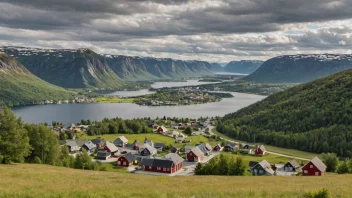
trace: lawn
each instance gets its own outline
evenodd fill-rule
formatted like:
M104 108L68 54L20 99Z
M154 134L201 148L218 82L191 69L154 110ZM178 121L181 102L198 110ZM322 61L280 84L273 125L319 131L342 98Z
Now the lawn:
M101 163L100 168L104 168L105 170L106 171L111 172L115 172L128 173L128 172L127 168L123 167L117 166L117 162L112 162L108 163Z
M232 155L235 157L241 157L247 166L249 162L252 161L261 162L259 161L265 160L269 162L269 164L273 165L276 164L283 164L293 159L291 158L290 158L274 155L270 154L266 154L265 156L252 155L238 154L234 154L227 152L222 152L223 154L228 155ZM297 160L298 163L301 163L299 162L301 161Z
M175 139L168 136L166 136L159 134L154 133L140 134L109 134L93 136L89 136L85 133L81 133L78 137L83 140L87 140L94 139L98 137L103 138L109 141L113 141L114 140L119 136L125 136L129 141L129 143L133 143L134 140L136 140L143 143L145 138L152 140L155 143L163 143L166 145L171 145L179 147L181 147L184 145L193 145L198 144L203 142L207 142L213 146L216 146L214 145L220 142L213 139L209 139L203 136L191 136L187 138L188 141L191 137L192 138L192 142L188 143L175 143Z
M0 197L24 197L28 198L45 197L111 197L116 197L123 198L132 197L136 198L143 197L167 198L180 197L202 197L206 198L229 197L261 197L265 198L280 197L286 198L297 197L295 198L304 197L306 192L320 190L324 188L328 189L330 197L350 197L352 193L351 182L352 184L352 175L328 175L321 177L304 177L300 176L290 177L275 177L265 176L261 177L247 176L178 176L174 177L143 175L137 174L104 172L98 171L86 171L45 165L23 164L18 165L0 165Z
M134 99L135 98L127 98L111 97L100 97L96 98L96 100L98 103L108 104L109 103L133 103Z
M273 152L282 154L287 155L304 158L310 159L316 157L314 156L319 156L319 154L302 151L297 150L293 149L289 149L285 148L277 147L264 144L263 144L267 150ZM228 139L242 143L247 143L247 142L239 140L236 140L218 132L217 132L215 128L211 131L215 134L223 138ZM258 144L262 144L260 143L255 143ZM249 143L252 144L254 143Z

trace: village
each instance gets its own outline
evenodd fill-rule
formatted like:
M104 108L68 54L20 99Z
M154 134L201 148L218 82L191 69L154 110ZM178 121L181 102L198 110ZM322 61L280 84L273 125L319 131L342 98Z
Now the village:
M220 141L197 141L197 138L215 136L211 131L215 126L215 122L210 120L204 121L195 121L184 123L174 123L169 127L155 124L152 122L146 124L155 132L150 135L145 134L133 135L109 135L109 140L99 137L88 140L75 139L74 134L71 139L61 141L62 146L66 145L73 156L85 149L91 156L93 161L98 161L102 163L113 163L115 167L122 168L131 173L144 174L174 176L178 175L191 176L195 174L194 171L198 163L205 163L222 153L227 154L235 153L243 158L249 158L248 165L250 174L254 176L293 176L297 175L308 176L323 176L326 172L326 166L317 156L307 161L300 161L294 158L285 158L278 163L271 164L266 160L272 158L272 154L266 150L265 146L260 144L255 145L226 141L220 137L215 138ZM87 125L78 125L70 124L55 132L59 133L63 131L80 131L83 133L90 127ZM189 134L182 133L178 128L194 127L195 125L200 127L198 131L194 131ZM169 144L162 140L166 139L174 141L174 144ZM135 139L129 139L125 137L135 137ZM251 159L259 159L255 161Z
M68 100L56 100L58 101L50 100L46 100L42 101L39 103L40 105L53 104L61 104L78 103L95 103L97 102L95 98L79 97L75 97L74 99Z

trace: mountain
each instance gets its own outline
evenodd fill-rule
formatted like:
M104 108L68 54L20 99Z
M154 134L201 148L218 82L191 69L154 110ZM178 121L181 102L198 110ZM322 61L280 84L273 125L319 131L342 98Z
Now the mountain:
M252 105L230 114L224 116L221 120L222 124L218 126L217 130L237 139L249 141L262 142L268 144L287 148L291 148L318 153L325 152L334 152L342 156L352 157L352 69L349 69L308 83L302 84L278 93L271 95L265 99Z
M164 79L181 78L188 77L209 75L213 74L212 67L209 62L199 61L187 61L177 60L166 58L158 58L144 57L146 58L112 55L103 55L105 59L111 68L121 79L128 80L147 80Z
M122 86L122 82L118 77L111 69L103 57L88 49L67 50L67 49L58 50L46 49L40 49L17 47L3 47L2 51L14 57L20 62L31 72L35 75L44 80L55 85L67 88L93 88L116 89Z
M318 55L293 55L281 56L273 58L263 63L261 67L253 73L243 79L250 81L270 83L297 83L308 82L318 78L322 77L341 71L352 68L352 55L323 54Z
M225 68L218 63L210 63L211 65L211 70L214 72L224 72L225 70Z
M28 71L25 67L18 63L15 59L4 53L0 53L0 106L3 105L13 106L27 104L31 104L39 102L46 99L51 100L57 100L68 99L72 98L72 93L62 88L55 86L44 81L38 78Z
M249 74L257 70L263 63L263 61L255 60L242 60L240 61L232 61L227 64L224 69L225 69L226 72L241 73L245 74Z

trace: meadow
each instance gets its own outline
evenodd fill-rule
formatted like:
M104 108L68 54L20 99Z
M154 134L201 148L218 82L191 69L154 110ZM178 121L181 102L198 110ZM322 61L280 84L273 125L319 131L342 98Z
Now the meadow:
M352 193L352 189L350 185L352 181L352 175L328 175L321 177L304 177L300 176L292 177L282 177L278 176L274 177L234 176L178 176L174 177L145 175L124 173L119 173L79 170L45 165L23 164L17 164L13 165L0 165L0 197L25 197L27 198L36 197L117 197L121 198L128 197L161 197L165 198L180 197L213 197L211 198L223 197L305 197L307 192L320 190L324 188L328 189L330 197L349 197Z

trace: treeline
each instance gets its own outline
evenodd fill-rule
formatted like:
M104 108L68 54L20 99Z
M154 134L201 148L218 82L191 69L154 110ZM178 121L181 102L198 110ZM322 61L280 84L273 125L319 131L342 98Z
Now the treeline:
M352 157L352 70L348 70L343 72L305 84L300 85L279 93L270 96L264 100L248 107L227 115L220 120L216 130L236 139L253 142L262 142L271 145L318 153L325 152L333 152L341 156L348 157Z
M153 132L151 128L148 127L146 123L149 121L146 119L140 119L124 120L120 118L114 118L110 119L106 118L101 121L102 122L99 121L93 122L91 126L88 128L87 133L89 135L93 135L114 134L132 134L149 133ZM83 121L86 122L88 121Z
M44 164L67 167L90 170L99 170L99 163L93 162L86 151L76 155L76 158L69 154L69 149L65 146L60 147L59 144L57 135L47 127L43 125L24 124L20 118L16 118L12 111L8 109L4 109L3 111L0 111L0 163L10 164L11 163L27 163Z
M195 172L196 175L221 175L238 176L242 176L246 174L246 170L247 168L242 159L243 158L227 155L221 154L218 156L213 158L206 163L199 163L196 165Z

